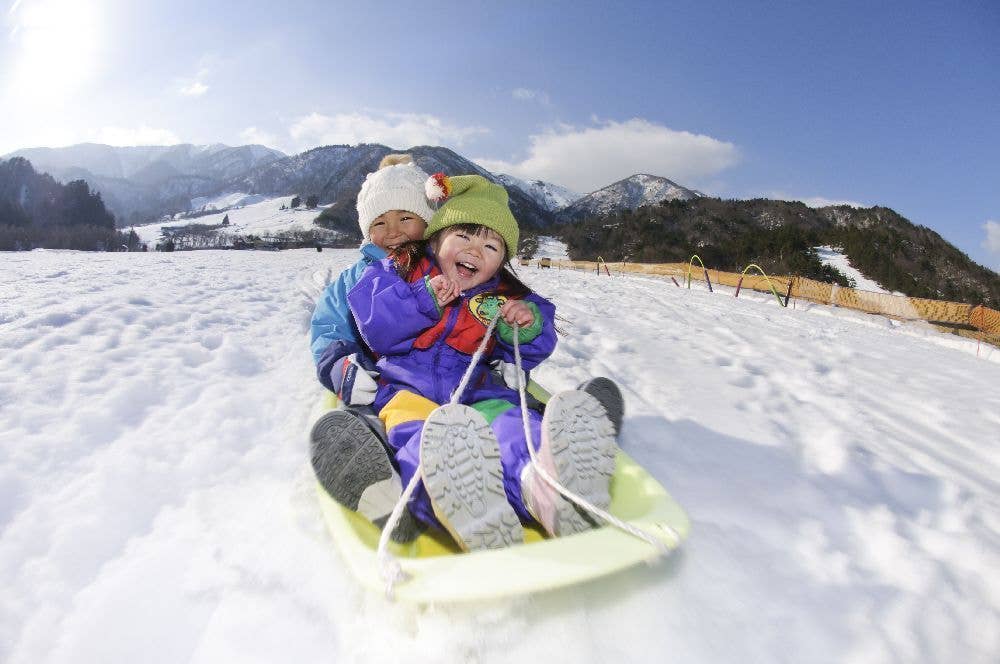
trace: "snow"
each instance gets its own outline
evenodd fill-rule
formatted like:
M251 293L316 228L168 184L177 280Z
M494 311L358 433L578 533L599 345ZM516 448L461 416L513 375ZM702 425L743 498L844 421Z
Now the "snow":
M854 282L854 289L878 293L891 293L876 282L868 278L852 266L847 256L839 249L828 246L815 247L819 260L825 265L829 265Z
M555 260L569 260L568 252L568 248L565 242L550 236L538 236L538 247L534 255L533 259L549 258Z
M506 187L514 186L518 188L546 210L555 211L565 207L582 197L582 195L562 186L538 180L527 181L507 174L497 174L497 179Z
M634 210L642 206L659 204L664 200L688 200L699 196L696 192L681 186L666 178L647 174L636 174L581 197L568 206L566 210L577 216L607 216L616 211L626 209Z
M236 235L254 234L260 236L286 231L299 230L312 230L320 228L312 222L318 217L324 206L313 209L303 207L281 210L282 205L287 207L294 197L289 195L284 197L271 198L239 208L224 210L217 213L192 218L180 219L133 227L141 240L153 247L160 239L162 228L184 226L193 224L206 225L219 225L228 214L230 224L223 232ZM229 198L223 197L219 202L223 202Z
M239 206L246 206L270 200L262 194L249 194L241 192L223 193L213 197L200 197L191 199L191 205L192 209L201 210L215 209L220 211Z
M356 586L335 551L316 502L306 437L319 400L306 335L313 297L329 279L356 259L356 251L93 253L38 251L0 256L0 475L0 660L6 663L292 661L512 662L995 662L1000 649L1000 350L963 339L817 304L781 309L770 294L683 289L651 277L522 268L518 274L558 305L565 333L554 355L534 376L552 390L571 388L592 374L607 375L622 384L628 408L620 444L671 491L692 517L692 536L672 559L584 585L527 598L460 607L395 605Z

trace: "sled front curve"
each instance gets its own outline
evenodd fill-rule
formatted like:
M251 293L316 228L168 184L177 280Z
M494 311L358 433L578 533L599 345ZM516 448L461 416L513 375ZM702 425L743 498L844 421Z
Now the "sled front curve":
M535 530L526 528L525 543L498 550L461 552L446 533L425 533L406 546L391 542L390 549L409 579L394 585L394 599L414 603L454 603L494 599L550 590L601 577L654 558L657 553L649 543L614 527L606 526L570 536L545 539ZM687 537L690 527L688 517L680 506L653 477L625 453L619 450L610 486L611 502L609 510L616 517L628 521L655 536L672 549ZM376 554L380 530L360 514L337 504L317 482L320 505L336 546L353 574L364 587L383 593L386 585L380 575Z

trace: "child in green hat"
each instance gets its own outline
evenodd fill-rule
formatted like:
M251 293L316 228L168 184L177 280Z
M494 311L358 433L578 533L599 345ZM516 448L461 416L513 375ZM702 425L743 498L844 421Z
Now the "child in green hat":
M387 431L388 445L405 484L421 469L422 479L407 506L414 517L427 526L446 529L463 549L499 548L523 540L523 524L537 523L550 535L578 532L594 524L540 479L527 449L526 428L530 431L541 465L571 491L606 509L616 449L614 428L602 404L582 390L563 392L549 400L544 418L536 410L522 410L519 395L489 370L491 361L515 362L513 343L516 334L524 369L531 369L550 355L556 344L554 304L532 292L511 273L509 260L518 246L519 228L508 206L507 190L478 175L446 177L439 173L428 180L428 198L441 204L428 223L424 242L407 246L367 269L347 297L361 336L377 356L378 385L373 404ZM424 427L428 416L451 398L459 389L458 404L437 411ZM496 333L490 333L495 318Z

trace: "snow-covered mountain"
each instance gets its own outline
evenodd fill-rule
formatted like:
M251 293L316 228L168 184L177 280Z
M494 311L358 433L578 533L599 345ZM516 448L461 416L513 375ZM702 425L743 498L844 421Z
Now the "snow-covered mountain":
M109 209L116 214L120 226L147 223L167 215L199 209L207 201L250 195L260 197L317 195L324 205L353 222L356 195L366 175L376 169L381 158L392 151L405 151L378 144L321 146L292 156L261 146L192 145L119 147L96 144L80 144L62 148L24 148L5 157L24 156L39 172L46 172L63 181L82 179L102 195ZM503 174L495 175L446 147L416 146L404 150L414 155L416 163L428 173L479 174L507 187L513 212L526 228L545 229L557 220L567 221L660 202L665 199L690 198L701 195L660 176L637 174L583 197L560 185L538 180L526 180Z
M45 171L58 178L66 170L84 170L98 177L124 179L142 183L153 183L175 176L199 176L221 180L229 180L253 167L284 157L284 153L259 145L248 145L232 147L221 144L203 145L182 144L170 146L144 146L120 147L98 144L87 143L60 148L30 148L19 150L4 157L20 156L29 160L37 170Z
M509 191L511 187L516 187L534 200L542 207L551 213L568 206L581 197L581 194L559 185L539 180L532 180L528 181L506 174L497 174L496 179L506 187Z
M19 150L4 157L20 156L29 160L37 171L46 172L62 182L78 179L86 180L92 189L100 192L106 204L118 217L119 225L149 221L162 215L191 209L191 199L219 193L225 183L254 168L284 157L283 153L260 145L228 146L222 144L119 147L88 143L59 148L30 148Z
M356 146L341 145L320 147L275 161L251 170L228 184L229 190L274 196L297 194L318 196L321 203L327 205L349 222L356 221L356 196L366 175L377 169L379 161L388 153L404 151L412 155L417 165L429 174L440 172L448 174L478 174L504 185L498 177L448 148L433 146L420 146L399 150L378 144L361 144ZM515 215L525 227L543 228L551 224L552 216L548 210L519 188L509 186L510 204Z
M637 174L585 196L553 183L493 174L446 147L419 146L401 150L378 144L322 146L292 156L261 146L192 145L120 147L95 144L80 144L62 148L26 148L6 156L25 156L39 172L46 172L63 181L82 179L101 194L108 208L115 213L120 226L146 224L167 215L201 209L207 201L254 196L262 198L317 195L323 204L350 224L355 218L356 195L366 175L375 170L382 157L395 150L412 153L417 164L429 173L480 174L508 188L513 213L526 228L543 230L556 221L569 221L660 202L665 199L690 198L702 195L665 178L646 174Z
M602 216L626 209L634 209L646 205L655 205L664 200L687 200L701 196L700 193L682 186L664 177L645 174L636 174L607 186L580 198L557 212L560 221L573 221L588 217Z

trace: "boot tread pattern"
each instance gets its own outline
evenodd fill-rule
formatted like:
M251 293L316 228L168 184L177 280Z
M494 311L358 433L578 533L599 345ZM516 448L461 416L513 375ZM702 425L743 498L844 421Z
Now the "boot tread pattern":
M547 406L544 423L555 462L559 480L565 487L601 509L607 509L610 504L609 483L614 472L617 447L614 438L614 428L603 407L592 395L577 390L556 395ZM560 536L586 531L598 525L590 515L562 497L557 500L557 528Z
M523 541L523 529L515 512L508 502L504 487L499 447L492 430L480 413L466 406L446 405L433 412L424 425L421 444L421 463L425 487L432 501L436 515L464 549L471 550L501 548Z
M374 483L389 479L393 473L391 463L379 438L355 415L337 410L326 414L316 422L311 432L311 461L317 478L329 494L339 503L353 510L358 510L358 504L365 489Z

